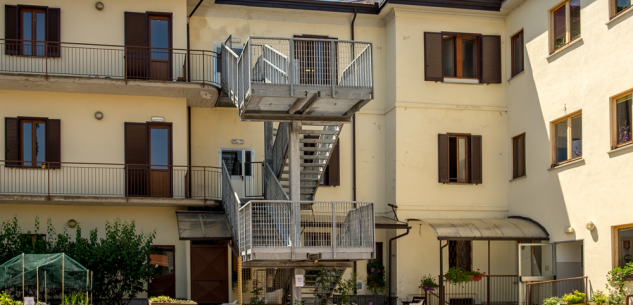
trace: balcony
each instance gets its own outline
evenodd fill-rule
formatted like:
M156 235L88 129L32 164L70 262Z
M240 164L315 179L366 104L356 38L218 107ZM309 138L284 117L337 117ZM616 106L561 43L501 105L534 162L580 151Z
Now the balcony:
M136 165L123 164L62 162L58 163L42 163L11 161L0 161L0 202L8 203L31 202L42 204L99 204L153 206L204 206L210 204L217 204L221 199L221 169L216 167Z
M228 45L222 45L222 87L237 107L242 121L293 121L334 122L350 122L352 115L369 102L374 96L372 44L367 42L348 41L325 39L250 37L247 42L241 55L237 56Z
M165 48L133 47L125 46L59 42L42 42L18 40L0 39L0 90L23 90L115 94L178 97L186 97L190 106L216 104L220 80L218 71L219 59L218 53L212 51Z

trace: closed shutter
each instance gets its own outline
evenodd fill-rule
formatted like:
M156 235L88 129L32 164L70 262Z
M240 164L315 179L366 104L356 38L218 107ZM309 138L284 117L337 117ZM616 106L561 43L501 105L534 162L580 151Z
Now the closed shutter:
M7 39L5 47L5 54L10 55L18 55L19 47L19 43L15 41L9 41L12 39L19 39L18 14L18 7L14 5L5 5L5 39Z
M61 125L59 119L48 119L46 126L46 162L49 162L49 168L60 168L61 166L60 162L61 162Z
M149 168L144 165L148 163L148 150L147 127L146 123L125 123L125 164L133 164L127 166L127 171L126 175L127 187L126 191L128 196L148 196Z
M449 183L450 179L449 174L449 136L446 134L439 134L438 137L438 181L441 183Z
M425 81L443 81L442 56L442 33L436 33L424 32L424 53L425 75Z
M141 79L146 79L148 75L148 69L149 53L147 47L148 45L147 14L143 13L125 12L125 35L126 57L126 71L128 78Z
M339 144L338 140L332 151L332 154L329 160L327 173L328 175L327 185L334 186L340 186L340 161Z
M502 82L501 77L501 37L494 35L481 35L482 63L482 68L481 83L493 83L498 84Z
M47 49L48 57L61 57L61 53L60 46L59 42L61 41L60 18L60 8L47 8L47 28L46 39L49 43Z
M470 135L470 146L471 150L470 155L471 153L470 159L471 163L470 174L471 175L470 179L470 183L477 184L482 184L482 136L478 135Z
M10 161L17 161L21 159L19 153L19 120L16 118L5 118L5 160ZM15 167L21 164L18 162L6 162L5 167Z

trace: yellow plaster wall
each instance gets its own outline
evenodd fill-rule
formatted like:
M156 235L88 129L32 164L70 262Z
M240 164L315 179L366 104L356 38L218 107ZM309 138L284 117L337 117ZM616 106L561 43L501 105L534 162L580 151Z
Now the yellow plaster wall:
M165 122L171 122L173 130L173 165L187 165L187 115L186 100L182 98L171 98L105 95L41 92L15 91L0 91L2 98L0 105L0 117L44 117L61 120L61 162L114 163L125 163L124 146L124 122L145 122L150 121L152 116L161 116L165 118ZM95 119L94 114L100 110L104 116L102 120ZM0 134L4 135L5 124L0 124ZM0 151L4 151L5 140L0 142Z

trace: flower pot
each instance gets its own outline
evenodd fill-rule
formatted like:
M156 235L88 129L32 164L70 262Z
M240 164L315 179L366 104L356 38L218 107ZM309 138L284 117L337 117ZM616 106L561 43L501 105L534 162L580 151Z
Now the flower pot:
M436 288L434 287L428 286L424 286L422 287L424 291L432 291Z
M623 290L625 295L633 293L633 281L624 281L624 285L623 286L624 290Z

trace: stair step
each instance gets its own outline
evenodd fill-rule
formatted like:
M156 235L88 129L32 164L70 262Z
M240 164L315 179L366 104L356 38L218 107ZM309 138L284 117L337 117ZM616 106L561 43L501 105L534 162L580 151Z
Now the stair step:
M328 165L324 163L300 163L300 167L324 167ZM288 166L287 162L286 165L287 166Z
M339 132L335 130L314 130L304 129L300 131L300 134L322 135L335 135Z
M315 182L319 180L318 178L300 178L300 181L303 182ZM279 179L280 183L282 181L289 181L289 177L283 177Z
M304 155L299 157L301 158L299 159L310 160L327 160L328 158L328 156L310 155Z
M318 175L322 173L319 171L300 171L300 174L303 175ZM289 171L285 171L285 170L281 173L284 174L288 174L289 176Z
M310 143L315 144L313 143L328 144L332 144L337 140L335 139L300 139L300 143Z
M300 151L315 152L329 152L330 150L330 148L325 148L307 147L300 147Z

